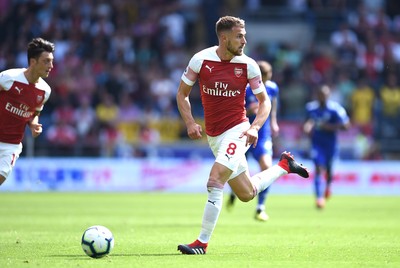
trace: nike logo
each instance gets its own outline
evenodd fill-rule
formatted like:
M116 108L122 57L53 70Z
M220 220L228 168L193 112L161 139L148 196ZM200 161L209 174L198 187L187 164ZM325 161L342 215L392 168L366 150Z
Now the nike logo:
M21 94L21 90L22 92L23 88L18 88L16 85L15 89L19 92L17 93Z
M210 203L215 206L216 201L214 201L208 200L208 203Z
M210 67L208 65L204 66L210 71L211 74L213 67L214 69L214 66Z

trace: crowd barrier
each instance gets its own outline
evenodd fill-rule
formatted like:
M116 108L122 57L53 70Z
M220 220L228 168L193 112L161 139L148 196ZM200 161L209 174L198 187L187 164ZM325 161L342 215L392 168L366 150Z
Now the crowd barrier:
M0 188L0 191L8 192L72 191L83 192L88 191L113 192L118 191L141 192L195 192L204 193L206 189L206 183L213 160L209 159L203 160L189 160L169 158L137 159L99 158L19 158L12 174ZM398 161L337 161L334 167L335 173L333 188L334 194L358 195L400 195L400 166ZM295 175L289 174L276 181L271 188L271 193L278 194L313 194L313 189L312 177L306 180ZM252 174L258 171L257 163L250 158L249 165ZM312 173L313 167L309 160L298 160L309 167Z

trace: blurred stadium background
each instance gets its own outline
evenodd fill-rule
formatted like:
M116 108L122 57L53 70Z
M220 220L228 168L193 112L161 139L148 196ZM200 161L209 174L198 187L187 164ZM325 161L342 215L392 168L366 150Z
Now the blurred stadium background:
M24 150L11 177L0 190L138 190L202 191L213 159L205 140L194 142L188 139L176 107L175 94L182 73L192 54L205 47L217 44L214 28L215 22L220 16L229 14L246 19L247 41L246 53L254 58L270 61L275 69L273 78L281 88L278 116L282 133L274 142L277 155L283 150L291 151L311 167L308 157L309 144L301 129L305 114L304 104L312 99L312 88L320 82L329 83L333 90L332 98L344 105L352 119L353 128L340 134L340 157L336 170L337 191L343 193L400 194L400 54L400 2L396 0L137 0L74 0L68 1L46 0L0 0L0 70L26 66L26 44L31 38L40 36L54 42L56 46L55 67L47 80L54 90L40 117L45 131L36 141L27 133L24 143ZM276 185L277 192L311 192L311 186L288 176ZM194 114L202 123L202 112L199 93L195 88L191 96ZM251 161L251 168L258 168Z

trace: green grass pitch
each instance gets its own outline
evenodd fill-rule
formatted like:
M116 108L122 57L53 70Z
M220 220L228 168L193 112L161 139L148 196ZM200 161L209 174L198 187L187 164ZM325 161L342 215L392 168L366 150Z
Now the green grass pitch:
M209 246L207 255L181 255L177 250L177 244L193 242L199 233L202 214L206 198L206 194L132 193L3 193L0 197L0 267L199 267L351 267L400 267L400 197L352 196L333 196L323 211L315 210L313 196L298 195L288 196L270 194L267 204L270 221L263 223L253 220L255 201L247 203L237 202L233 210L228 212L224 206ZM115 247L110 255L101 259L93 259L85 255L81 248L80 241L83 232L87 227L98 224L106 226L113 232L115 239Z

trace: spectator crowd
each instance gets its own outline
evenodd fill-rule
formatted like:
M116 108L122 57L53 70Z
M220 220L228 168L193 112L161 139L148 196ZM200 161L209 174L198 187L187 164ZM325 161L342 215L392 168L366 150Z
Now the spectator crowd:
M190 56L201 48L216 44L214 26L219 16L227 14L243 17L246 21L251 21L251 11L268 9L268 1L158 0L115 1L95 0L0 0L0 70L27 66L26 45L33 37L42 37L55 43L55 67L47 80L53 91L50 99L41 115L45 133L36 141L36 153L41 155L94 156L145 156L151 152L150 147L163 142L180 142L184 139L175 102L175 93L182 73ZM306 50L287 43L279 43L271 50L271 44L266 35L264 50L247 52L252 58L270 61L274 67L274 79L281 87L279 121L302 121L305 115L304 104L313 97L311 89L323 82L331 85L333 98L343 104L351 117L355 137L362 137L367 143L356 157L368 159L382 158L380 141L390 140L400 141L400 15L396 15L396 1L388 0L365 1L327 0L288 0L279 2L288 15L297 14L313 28L317 15L327 11L335 14L335 27L326 39L315 38ZM199 92L191 96L195 116L202 117L200 97ZM139 151L134 144L145 144Z

